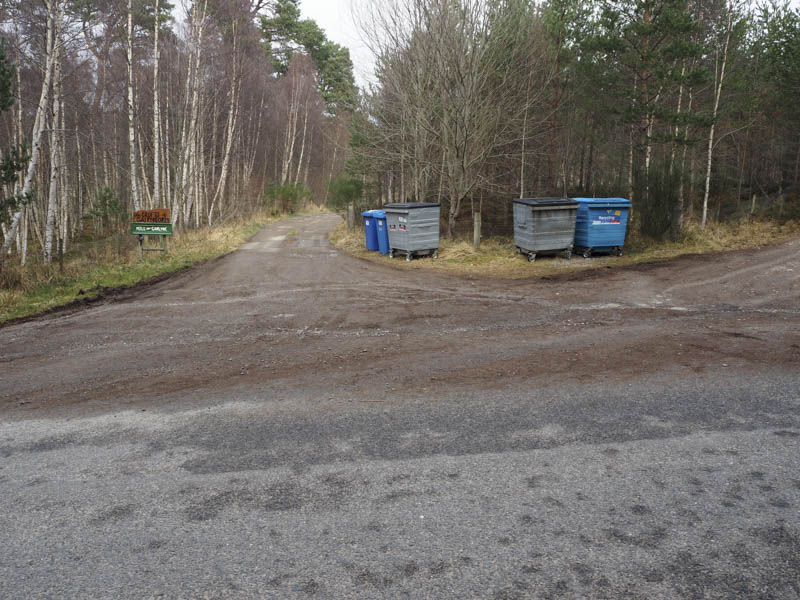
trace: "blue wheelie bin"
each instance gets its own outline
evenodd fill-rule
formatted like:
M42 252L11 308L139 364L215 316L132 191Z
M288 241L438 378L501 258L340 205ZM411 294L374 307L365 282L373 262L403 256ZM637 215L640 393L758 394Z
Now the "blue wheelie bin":
M389 254L389 242L386 212L382 210L374 210L371 212L376 223L377 237L378 249L381 254Z
M365 241L367 250L371 251L375 251L379 249L378 242L377 225L376 220L372 214L377 211L370 210L362 211L363 223L364 221Z
M622 256L629 213L632 206L630 200L622 198L573 198L578 204L574 243L575 251L587 258L596 253L609 253Z

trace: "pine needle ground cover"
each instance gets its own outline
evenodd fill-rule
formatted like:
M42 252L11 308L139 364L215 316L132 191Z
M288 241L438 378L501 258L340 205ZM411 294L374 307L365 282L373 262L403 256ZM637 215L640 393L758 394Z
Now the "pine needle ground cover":
M701 254L758 247L800 237L800 221L790 221L781 224L771 221L742 222L735 223L709 224L704 231L695 223L689 223L681 240L677 242L659 241L641 237L633 237L625 243L625 255L621 257L601 255L587 259L575 255L570 261L560 255L551 257L543 256L530 264L525 256L518 256L512 238L495 237L482 240L480 247L476 250L469 241L441 239L438 259L421 258L408 262L402 257L390 258L377 252L366 250L363 229L348 230L343 223L329 235L333 246L353 256L376 263L387 264L399 269L426 270L457 275L504 279L515 279L544 276L595 268L602 268L665 260L688 254Z
M107 239L78 244L76 248L67 252L64 258L62 271L56 258L51 265L43 264L38 258L30 260L24 268L7 260L0 276L0 323L53 309L80 300L87 300L106 294L110 290L123 288L190 267L233 251L263 227L279 218L260 215L252 218L214 227L197 230L180 230L170 237L168 252L146 252L140 261L136 236L125 233ZM157 242L146 242L146 247L158 247Z

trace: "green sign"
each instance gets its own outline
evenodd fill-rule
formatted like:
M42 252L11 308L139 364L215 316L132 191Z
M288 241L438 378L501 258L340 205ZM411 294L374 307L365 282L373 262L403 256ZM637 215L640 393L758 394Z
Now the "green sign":
M146 235L172 235L172 223L141 223L133 222L131 225L131 234Z

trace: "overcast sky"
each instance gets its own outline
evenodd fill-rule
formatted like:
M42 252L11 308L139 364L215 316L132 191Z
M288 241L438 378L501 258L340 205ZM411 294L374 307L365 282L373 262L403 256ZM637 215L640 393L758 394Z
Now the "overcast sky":
M370 82L374 82L374 63L371 53L363 43L355 26L352 11L352 5L365 0L300 0L299 4L303 16L313 19L325 32L329 39L349 49L354 66L356 81L359 86L364 87ZM175 11L176 21L180 22L183 18L180 8L182 2L178 1L175 5ZM800 6L800 0L790 0L790 5L796 9Z
M362 0L300 0L300 7L303 15L314 20L326 32L328 39L350 49L351 58L353 62L356 80L358 85L363 87L369 82L374 81L374 73L373 60L370 52L362 42L353 21L351 4ZM800 0L790 0L790 5L796 9L800 5Z
M351 0L300 0L299 5L303 15L314 20L325 32L329 39L349 49L354 66L356 80L358 85L363 87L369 81L373 80L373 63L370 52L362 42L353 22L351 7Z

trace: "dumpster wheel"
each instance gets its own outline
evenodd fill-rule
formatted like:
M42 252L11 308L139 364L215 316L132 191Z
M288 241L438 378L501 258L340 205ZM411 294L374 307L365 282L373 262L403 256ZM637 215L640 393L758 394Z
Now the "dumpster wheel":
M411 262L413 256L411 252L408 252L406 255L406 260L407 262Z
M536 253L529 253L528 256L528 261L532 263L535 261L536 257Z
M623 256L623 251L621 247L617 247L616 250L616 256L620 257Z
M431 257L433 259L438 259L438 249L435 249L432 254Z
M394 258L394 249L390 249L388 255L388 256L390 259Z
M592 252L591 248L585 248L582 254L583 258L590 258L592 254Z

